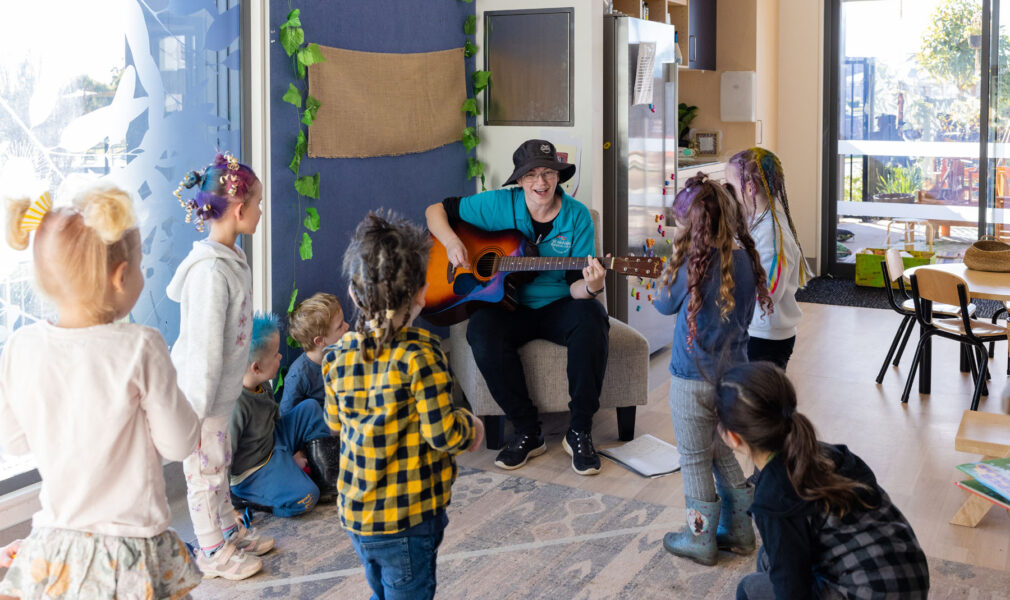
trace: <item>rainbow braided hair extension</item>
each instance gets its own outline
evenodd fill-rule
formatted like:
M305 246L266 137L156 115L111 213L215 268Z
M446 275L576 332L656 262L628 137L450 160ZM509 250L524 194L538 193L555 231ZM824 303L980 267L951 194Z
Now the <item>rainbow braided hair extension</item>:
M802 249L789 209L785 188L783 171L779 158L773 153L763 148L755 147L735 155L730 161L740 163L741 173L746 174L749 169L744 168L746 162L752 161L762 188L769 203L769 211L773 220L773 256L768 276L768 287L770 294L775 292L787 261L784 248L782 226L777 213L779 206L786 216L788 225L800 251L799 281L802 288L809 279Z

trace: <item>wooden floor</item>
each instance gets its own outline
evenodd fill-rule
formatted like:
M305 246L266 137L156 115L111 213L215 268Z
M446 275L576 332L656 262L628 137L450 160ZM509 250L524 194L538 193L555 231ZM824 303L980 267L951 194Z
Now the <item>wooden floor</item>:
M788 372L798 392L800 408L814 423L822 440L846 444L872 467L879 481L912 524L927 556L1010 571L1010 512L993 508L977 528L971 529L948 524L966 494L952 484L959 479L955 466L979 457L954 451L954 438L962 412L969 406L972 389L970 377L959 372L956 344L943 339L934 342L933 394L920 397L915 391L906 406L899 400L914 348L909 348L899 367L890 369L881 386L873 381L900 319L891 311L803 303L804 317ZM548 452L513 473L527 477L670 506L684 506L680 474L647 480L605 459L602 472L596 477L582 477L573 472L559 441L567 425L567 415L544 415ZM675 443L667 400L669 351L652 357L649 406L639 407L635 434L648 433ZM1006 348L999 345L992 365L991 398L983 398L980 411L1006 412L1002 399L1006 383ZM598 413L594 426L594 439L598 448L618 443L615 414L611 410ZM495 452L484 449L459 456L459 465L492 470Z

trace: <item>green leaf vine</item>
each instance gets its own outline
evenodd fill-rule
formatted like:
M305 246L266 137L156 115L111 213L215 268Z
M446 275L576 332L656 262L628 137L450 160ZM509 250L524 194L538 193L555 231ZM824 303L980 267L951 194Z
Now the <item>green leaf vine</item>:
M295 176L294 184L297 200L297 214L303 215L303 202L318 200L320 196L320 174L302 175L300 169L302 160L307 154L307 130L313 124L321 103L307 92L307 67L326 61L317 43L306 43L299 8L292 9L289 0L289 11L286 21L280 25L279 40L287 56L292 59L292 67L297 79L291 83L281 100L295 107L297 120L297 136L289 168ZM298 237L298 257L303 261L313 259L312 238L310 234L320 230L320 218L316 206L309 206L304 209L303 230ZM292 289L287 310L289 315L296 306L299 292L295 277L298 262L295 258L292 273ZM286 341L289 347L298 349L299 345L289 334ZM306 91L304 96L301 90L304 84Z
M482 191L486 191L484 171L485 165L475 156L467 156L467 176L469 180L479 176ZM482 70L475 70L471 76L471 82L473 86L474 96L486 89L491 83L491 72ZM464 146L466 153L470 154L480 142L476 127L466 126L462 132L460 140ZM468 97L463 103L460 110L470 117L477 117L480 113L479 107L476 97ZM463 32L467 36L476 36L476 15L468 15L464 21ZM469 37L466 37L464 45L464 57L469 58L475 55L479 48ZM473 0L460 0L467 3L473 2Z

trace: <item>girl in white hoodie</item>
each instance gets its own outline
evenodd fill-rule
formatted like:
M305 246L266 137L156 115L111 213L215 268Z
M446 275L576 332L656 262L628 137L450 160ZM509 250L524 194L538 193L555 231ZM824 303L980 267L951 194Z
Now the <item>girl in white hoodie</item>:
M766 149L755 147L737 153L729 159L726 170L727 186L741 204L762 263L767 275L768 289L775 309L768 315L756 309L749 330L748 357L750 361L771 361L784 370L794 349L797 327L802 314L795 297L796 290L806 284L808 277L802 251L789 209L781 163L778 157Z
M169 298L181 304L180 334L170 353L178 373L179 385L201 419L200 446L183 462L190 514L200 548L196 560L206 577L222 577L235 580L250 577L263 568L259 557L274 547L274 541L245 527L236 519L230 498L229 475L231 460L229 425L232 410L242 391L242 380L249 360L253 307L250 269L243 251L235 242L240 234L254 234L261 214L262 185L252 170L228 154L218 156L204 171L187 173L175 194L187 214L186 222L194 221L199 232L211 225L208 238L194 243L191 251L178 268L166 291ZM199 187L199 192L189 201L182 200L181 189Z
M8 338L0 355L0 447L8 454L32 454L42 479L38 512L34 515L32 533L19 544L3 548L0 567L10 567L0 585L0 598L183 598L201 579L185 544L169 526L171 520L162 468L163 460L184 460L198 444L199 420L179 389L166 344L158 330L120 320L129 314L142 290L141 241L130 198L123 190L100 186L80 195L71 206L52 209L48 192L36 199L13 200L8 207L7 242L17 250L27 249L32 232L34 282L57 309L58 318L20 327Z

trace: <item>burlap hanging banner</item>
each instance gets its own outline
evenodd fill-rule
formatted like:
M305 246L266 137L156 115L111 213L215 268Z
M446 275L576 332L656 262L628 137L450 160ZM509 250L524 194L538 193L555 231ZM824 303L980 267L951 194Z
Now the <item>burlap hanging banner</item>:
M400 54L362 52L319 46L326 60L310 66L308 71L309 93L322 103L309 130L308 155L312 157L337 158L352 158L399 155L427 151L459 140L466 123L461 107L466 98L465 66L462 48L426 53Z

